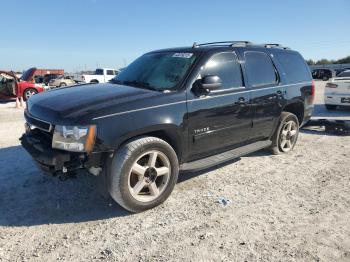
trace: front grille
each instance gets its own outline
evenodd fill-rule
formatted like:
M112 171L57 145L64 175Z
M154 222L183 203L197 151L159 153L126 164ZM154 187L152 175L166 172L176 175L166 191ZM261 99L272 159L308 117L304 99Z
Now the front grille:
M29 114L26 110L24 114L27 123L31 126L32 126L47 132L51 132L52 128L52 126L51 124L47 122L33 117L29 115Z

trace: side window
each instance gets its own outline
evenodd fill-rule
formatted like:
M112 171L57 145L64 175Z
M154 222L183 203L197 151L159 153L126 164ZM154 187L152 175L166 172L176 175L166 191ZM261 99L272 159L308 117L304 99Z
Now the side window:
M107 70L107 75L115 75L114 70Z
M249 51L245 53L245 66L247 73L248 81L252 87L256 87L275 84L277 83L277 76L272 62L270 57L264 52Z
M103 69L96 69L95 74L98 75L103 75L104 74Z
M236 55L231 52L225 52L223 53L214 54L205 65L201 71L200 76L203 77L207 75L215 75L221 78L222 82L222 85L220 89L226 89L238 87L242 87L243 83L242 82L242 75L241 68Z
M341 73L336 77L350 77L350 71L345 71Z

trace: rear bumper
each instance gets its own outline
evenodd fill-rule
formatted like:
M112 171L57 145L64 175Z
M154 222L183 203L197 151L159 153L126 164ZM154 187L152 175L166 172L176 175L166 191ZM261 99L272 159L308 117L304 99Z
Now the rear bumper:
M38 165L44 172L52 175L56 175L63 172L67 172L75 170L81 168L85 158L84 154L79 154L61 151L62 150L56 150L51 148L51 145L49 145L38 135L34 133L27 133L22 135L20 139L22 145L35 161Z
M350 103L346 103L342 102L342 98L346 98L350 100L350 94L339 94L329 93L325 93L325 98L324 96L325 102L325 104L333 105L350 106Z
M311 104L305 108L304 113L304 117L302 123L300 123L300 126L304 126L307 122L308 123L312 116L314 111L314 106L315 105Z

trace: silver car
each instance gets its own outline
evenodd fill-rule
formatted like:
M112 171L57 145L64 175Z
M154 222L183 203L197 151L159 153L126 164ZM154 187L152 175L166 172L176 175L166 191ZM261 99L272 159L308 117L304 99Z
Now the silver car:
M75 85L75 82L71 76L59 76L59 77L55 79L51 79L49 82L49 86L52 87L59 87L70 86Z

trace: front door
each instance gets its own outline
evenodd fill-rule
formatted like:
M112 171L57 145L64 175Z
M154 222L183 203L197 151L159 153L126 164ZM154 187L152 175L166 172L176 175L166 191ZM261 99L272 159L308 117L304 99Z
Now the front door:
M191 160L218 153L227 149L237 147L246 143L250 136L250 132L252 127L252 116L250 104L250 92L244 87L241 67L234 52L217 53L210 57L201 70L198 76L198 79L208 75L215 75L221 78L222 84L221 88L211 92L205 96L197 97L193 92L189 91L188 96L188 104L189 146L190 156Z
M5 72L0 72L0 98L7 98L11 97L15 95L16 87L17 84L14 75L11 75Z

